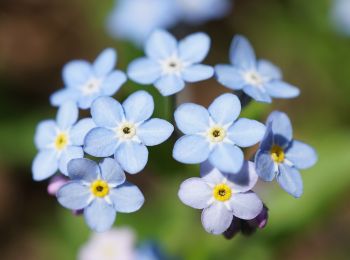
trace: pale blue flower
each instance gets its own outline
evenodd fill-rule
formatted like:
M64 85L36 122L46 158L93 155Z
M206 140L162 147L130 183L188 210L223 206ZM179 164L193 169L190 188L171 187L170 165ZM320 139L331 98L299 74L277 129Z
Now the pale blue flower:
M331 11L331 18L337 30L341 33L345 35L350 36L350 0L333 0L332 4L333 3Z
M239 99L233 94L228 93L222 95L215 99L208 109L196 104L189 103L179 106L176 110L174 115L177 126L185 135L176 141L173 151L173 157L177 160L183 163L192 164L201 163L208 159L216 167L225 172L236 173L242 168L244 158L242 150L238 147L248 147L257 143L263 138L265 131L265 126L257 121L244 118L237 119L241 111L241 107Z
M102 163L98 164L88 159L82 158L70 161L68 165L68 173L71 181L61 187L57 193L57 199L61 205L71 210L80 210L84 209L84 217L87 224L91 229L98 232L102 232L111 228L116 218L116 212L129 213L134 212L140 209L144 202L144 198L140 190L134 185L125 181L125 175L122 169L114 159L110 158L104 159Z
M124 73L118 70L114 70L117 58L115 50L108 48L101 53L92 64L84 60L75 60L68 63L64 66L62 74L64 83L64 88L54 93L50 99L52 105L57 106L68 100L76 102L79 108L84 109L89 108L95 99L100 96L113 96L126 80L126 77Z
M72 102L65 102L59 109L57 114L56 121L52 120L46 120L39 123L37 127L34 139L36 147L39 151L39 152L34 159L32 166L32 171L34 180L39 181L43 180L55 174L58 170L67 176L67 163L74 158L82 158L84 154L82 147L84 138L87 132L91 130L95 125L91 119L83 119L77 122L78 118L78 107Z
M164 120L156 118L150 119L154 109L154 102L152 96L144 91L137 91L128 97L122 104L110 97L101 97L94 102L91 108L91 114L93 119L97 126L88 133L85 139L84 151L92 156L101 157L108 157L114 155L114 158L119 162L123 169L129 173L134 174L142 170L146 165L148 158L148 151L146 146L152 146L160 144L169 138L173 131L173 126L168 122Z
M161 30L157 30L152 33L146 42L145 47L146 57L136 59L128 66L128 77L139 84L153 84L163 96L168 96L176 93L182 90L187 82L191 83L201 81L209 78L213 76L214 71L211 66L199 64L204 60L208 53L210 46L210 39L205 33L196 33L188 36L179 42L168 32Z
M229 228L234 217L246 220L254 219L263 210L263 203L255 193L251 191L257 182L258 176L256 175L254 163L250 162L245 162L240 172L236 174L227 174L221 172L207 162L201 165L201 178L196 177L188 179L181 184L178 194L181 201L185 204L196 209L203 209L202 216L202 224L206 231L213 234L221 234Z
M303 192L303 183L298 169L305 169L314 165L317 160L317 155L314 149L308 145L299 141L293 140L292 127L290 120L286 114L278 111L273 111L267 119L267 130L264 138L256 155L255 160L257 173L264 181L271 181L276 177L277 181L284 190L295 197L300 197Z
M257 101L270 103L273 98L293 98L298 96L300 92L298 88L287 83L282 80L282 74L279 68L268 61L264 60L257 60L253 49L250 43L245 37L238 35L233 38L230 50L230 59L231 65L219 65L215 66L216 75L219 82L228 88L235 90L242 90L243 92Z

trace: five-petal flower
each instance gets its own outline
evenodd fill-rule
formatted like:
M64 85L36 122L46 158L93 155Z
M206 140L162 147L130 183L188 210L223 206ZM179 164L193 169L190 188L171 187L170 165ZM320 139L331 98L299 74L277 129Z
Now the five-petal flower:
M173 157L177 160L183 163L193 164L203 162L208 159L216 167L220 170L225 172L236 173L242 168L244 158L242 150L237 146L244 147L248 147L257 143L263 138L265 131L265 126L257 121L244 118L237 119L241 110L240 100L233 94L228 93L217 97L209 107L208 110L202 106L190 103L183 104L177 108L174 115L177 126L185 135L176 141L173 151Z
M245 37L238 35L233 38L230 50L230 59L231 65L216 65L215 68L217 79L223 85L234 90L241 90L257 101L270 103L273 100L270 98L293 98L299 95L300 92L298 88L287 83L282 80L282 74L279 68L268 61L264 60L257 60L253 49L250 43Z
M57 197L60 204L65 207L72 210L80 210L84 209L84 215L87 225L93 230L99 232L108 230L113 224L116 216L116 212L128 213L136 211L140 209L144 202L144 198L140 190L134 185L125 181L125 175L122 169L114 159L110 158L104 159L102 163L98 164L88 159L83 158L71 160L68 165L68 173L71 181L61 187L57 193Z
M182 90L185 86L185 82L195 82L204 80L213 76L214 71L211 66L200 64L207 55L210 47L210 39L205 33L196 33L188 36L179 42L169 33L163 30L155 30L150 36L146 42L145 47L145 52L147 57L139 58L133 61L128 68L128 77L139 84L153 84L160 92L164 96L168 96L176 93Z
M101 157L108 157L114 155L115 158L126 172L133 174L137 173L145 167L148 159L148 151L146 146L152 146L160 144L169 138L173 131L173 126L168 122L164 120L156 118L150 119L154 109L154 102L152 96L144 91L137 91L128 97L122 104L110 97L101 97L94 102L91 108L91 114L93 119L97 126L88 133L85 139L84 151L92 156Z
M95 125L91 119L83 119L76 123L78 116L78 107L72 102L65 102L58 110L56 121L52 120L46 120L39 123L34 138L35 144L39 152L34 159L32 166L32 171L34 180L39 181L43 180L55 174L58 169L64 174L67 175L67 165L70 160L74 158L82 158L84 154L82 148L84 137Z
M207 232L215 234L221 234L229 228L234 216L246 220L254 219L262 210L263 204L257 195L250 190L256 185L258 177L256 174L254 164L250 162L245 162L240 172L234 175L223 173L206 161L201 166L201 178L196 177L188 179L181 184L178 196L183 203L191 207L198 209L203 209L202 216L202 222L203 226Z
M317 155L314 149L308 145L299 141L293 140L291 123L288 117L284 112L275 111L270 114L267 120L267 130L265 136L262 141L259 149L256 155L255 160L257 173L264 181L271 181L276 177L277 181L284 190L295 197L300 197L303 192L303 183L300 174L298 170L308 168L314 165L317 160Z
M65 85L64 89L59 90L53 94L50 99L52 105L57 106L68 100L76 102L80 109L85 109L89 108L95 99L100 96L113 96L116 92L126 80L126 77L124 73L118 70L113 70L116 63L117 55L114 49L108 48L103 51L96 59L93 64L91 64L84 60L75 60L66 64L63 69L63 80Z

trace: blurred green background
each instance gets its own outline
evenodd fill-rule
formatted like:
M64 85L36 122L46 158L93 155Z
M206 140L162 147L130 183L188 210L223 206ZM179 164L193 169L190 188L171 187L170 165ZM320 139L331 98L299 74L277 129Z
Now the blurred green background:
M341 37L335 33L329 21L331 0L236 0L234 10L230 16L220 21L209 22L205 26L176 28L178 38L194 31L205 31L212 37L212 48L206 64L228 63L228 48L234 34L239 33L246 35L254 45L258 56L271 60L283 69L285 80L300 87L303 94L296 100L279 100L270 105L251 103L243 115L264 121L270 111L277 109L287 112L293 121L295 137L314 146L319 153L319 161L315 167L302 172L304 183L304 195L299 199L295 199L285 193L274 183L259 183L256 190L269 207L270 219L267 227L248 238L239 235L232 240L207 234L200 224L200 212L181 204L177 197L177 189L184 179L198 175L198 167L181 165L172 159L171 150L175 137L160 146L152 148L149 163L143 173L128 178L139 186L147 198L144 207L136 213L118 215L116 225L133 227L140 240L156 239L169 254L192 259L350 259L350 205L348 201L350 193L350 116L350 39ZM59 206L54 198L46 195L47 182L35 183L31 178L31 161L36 154L33 139L36 124L41 120L55 116L56 110L49 105L48 96L55 90L61 87L61 69L64 63L72 59L83 58L93 60L104 47L117 47L119 59L117 67L124 70L130 61L143 53L130 44L110 38L105 32L105 19L113 4L112 0L50 0L0 0L0 220L0 245L1 259L75 259L79 248L88 238L90 233L82 218L73 216L69 211ZM207 105L219 94L228 91L212 79L188 88L179 95L179 102L192 101ZM156 100L156 116L171 119L167 105L169 100L162 98L152 87L139 87L127 81L116 97L121 100L136 89L148 89Z

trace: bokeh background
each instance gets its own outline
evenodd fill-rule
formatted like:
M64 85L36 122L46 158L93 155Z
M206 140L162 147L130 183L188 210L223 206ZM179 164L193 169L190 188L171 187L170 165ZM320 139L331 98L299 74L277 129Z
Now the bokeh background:
M195 31L205 31L212 37L212 48L206 64L228 63L228 48L234 34L241 33L248 37L254 45L258 57L263 57L282 67L286 81L300 87L302 93L299 98L291 100L277 100L271 105L251 103L244 112L244 116L264 121L271 110L278 109L287 112L293 121L295 137L314 146L319 153L319 161L315 167L302 172L304 183L304 195L299 199L295 199L285 193L275 184L260 183L256 190L269 208L270 219L267 227L248 238L239 235L232 240L226 240L221 236L214 236L206 233L200 224L200 212L181 204L177 196L177 189L184 179L198 175L198 167L181 165L172 159L171 151L175 138L151 149L149 164L141 174L128 178L142 189L146 198L145 206L135 214L118 214L116 226L129 226L134 229L140 241L155 239L168 254L190 259L350 259L350 151L350 39L337 33L330 21L331 0L236 0L234 10L224 19L210 22L200 26L180 25L172 30L179 38ZM80 246L87 241L90 233L82 218L73 216L69 211L59 206L55 198L46 195L47 182L33 182L31 176L31 162L36 153L33 140L36 124L41 120L54 117L57 111L50 107L48 98L51 93L62 86L61 67L71 59L83 58L91 61L106 47L116 47L119 56L118 67L124 70L132 59L142 55L142 51L130 43L113 39L106 33L105 26L106 17L113 7L113 0L0 0L0 245L1 259L75 259ZM228 91L213 79L190 87L179 95L178 102L191 101L207 105L219 94ZM156 99L156 116L171 119L168 99L162 97L151 87L138 86L128 81L115 96L121 101L135 89L147 89ZM255 151L249 150L247 156Z

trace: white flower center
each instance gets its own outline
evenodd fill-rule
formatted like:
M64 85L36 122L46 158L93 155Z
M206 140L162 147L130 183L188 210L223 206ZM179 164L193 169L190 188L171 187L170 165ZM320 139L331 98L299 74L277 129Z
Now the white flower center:
M218 142L222 142L226 136L226 131L223 127L216 125L214 125L208 130L207 135L208 139L212 142L216 143Z
M255 71L251 71L244 73L244 78L246 82L252 85L256 86L260 86L264 83L264 79L262 78L260 74Z
M127 122L123 123L117 128L117 134L119 138L124 139L132 139L136 134L136 128L134 124Z
M184 66L183 62L175 55L173 55L161 61L160 62L160 66L161 64L163 74L169 75L170 74L175 74L179 75L181 72Z
M86 84L82 86L81 90L84 96L85 95L87 96L99 92L101 84L101 80L95 78L91 78Z

